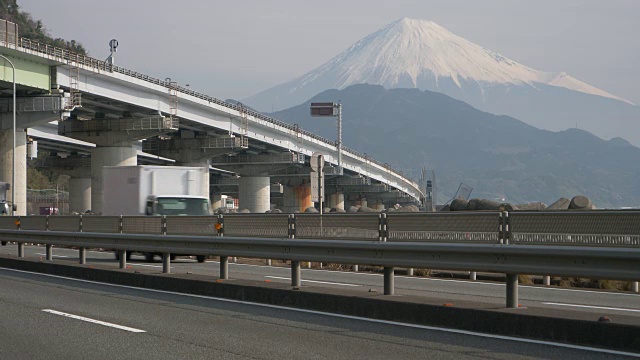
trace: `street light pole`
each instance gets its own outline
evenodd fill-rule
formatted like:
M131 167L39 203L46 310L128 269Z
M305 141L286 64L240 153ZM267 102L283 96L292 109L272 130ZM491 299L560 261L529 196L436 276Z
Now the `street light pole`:
M0 55L0 57L7 61L11 65L13 73L13 109L12 144L12 181L11 185L12 197L12 215L16 216L15 215L16 207L15 190L16 186L15 182L16 174L15 175L16 169L16 159L16 120L16 86L15 67L13 63L6 57L4 55Z

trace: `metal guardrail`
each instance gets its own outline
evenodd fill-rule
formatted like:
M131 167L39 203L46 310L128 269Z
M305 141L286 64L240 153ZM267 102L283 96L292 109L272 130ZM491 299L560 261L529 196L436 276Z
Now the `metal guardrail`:
M184 87L177 86L169 81L161 80L96 59L64 49L41 43L25 38L19 38L17 47L12 43L0 40L0 45L10 48L16 49L20 48L60 59L62 62L73 63L98 70L109 72L115 72L157 85L225 107L242 113L272 124L287 130L292 131L324 143L331 146L336 146L336 142L325 138L291 124L286 123L252 110L244 106L229 103ZM361 158L367 161L382 167L404 178L403 172L392 169L389 165L343 145L342 151ZM408 179L404 180L419 190L418 184Z
M594 211L540 212L515 212L507 213L505 218L508 225L508 240L510 244L525 245L560 245L583 246L601 246L640 247L640 211L603 211Z
M0 229L11 229L51 231L101 232L139 234L207 235L274 238L362 240L390 242L451 242L526 245L551 245L640 248L640 211L619 210L615 211L586 211L504 212L494 211L430 213L389 213L303 214L223 214L212 216L154 216L99 216L89 215L67 216L0 216Z
M488 212L451 213L313 214L224 214L212 216L40 216L0 217L0 242L17 241L19 258L24 256L24 242L47 244L47 260L52 260L52 245L80 248L80 263L86 263L86 248L118 249L121 269L126 267L126 251L163 253L163 272L169 272L170 253L220 256L220 278L228 279L228 256L239 256L291 260L293 286L300 286L300 261L335 262L345 264L370 264L384 267L385 294L393 294L393 267L501 272L506 273L507 307L518 307L518 274L539 274L598 278L637 281L640 277L640 244L636 240L640 232L640 211L544 212Z

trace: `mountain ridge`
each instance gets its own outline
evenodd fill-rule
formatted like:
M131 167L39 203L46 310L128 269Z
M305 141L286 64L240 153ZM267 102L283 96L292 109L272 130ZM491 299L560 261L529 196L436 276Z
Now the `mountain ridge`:
M475 196L492 199L503 198L514 203L542 201L549 204L561 197L570 197L581 194L590 197L598 207L640 206L640 171L632 165L640 161L640 149L620 138L604 140L584 130L574 128L558 132L538 129L514 118L483 112L461 101L440 93L415 89L386 89L382 86L366 85L354 85L341 90L327 90L315 96L307 102L273 114L275 118L291 123L296 123L308 130L330 139L335 138L335 121L319 121L309 116L309 103L331 101L339 98L343 104L343 140L344 144L416 177L424 164L436 169L441 203L452 197L460 181L473 186Z
M623 137L636 145L640 145L640 107L623 98L611 94L572 77L565 72L549 72L539 71L518 63L504 56L463 39L433 22L402 18L365 37L321 66L301 76L246 98L242 102L262 111L287 108L303 102L320 92L329 89L343 89L348 86L358 84L382 85L386 88L415 88L443 93L468 103L478 109L492 113L509 115L539 128L555 131L576 127L582 128L602 138Z

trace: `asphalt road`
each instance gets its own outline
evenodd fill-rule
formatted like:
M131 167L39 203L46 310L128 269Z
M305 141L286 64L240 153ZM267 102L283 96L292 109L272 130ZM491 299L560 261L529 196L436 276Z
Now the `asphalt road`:
M608 316L614 321L622 317L640 325L640 294L627 292L614 292L595 290L521 285L519 291L520 303L526 307L552 308L558 311L569 310L593 314L593 319L597 320L601 316ZM505 284L499 282L403 276L395 275L395 295L415 295L439 299L444 303L454 303L462 301L473 301L503 307L505 303ZM338 271L302 268L302 284L318 287L345 288L352 290L372 291L383 292L383 274L365 272ZM238 279L290 283L290 267L234 263L229 262L229 279ZM171 263L171 272L176 274L185 273L219 276L219 262L210 260L203 264L187 258L179 258ZM117 267L117 263L112 252L87 251L87 262ZM146 263L142 255L133 255L132 260L127 264L133 268L154 268L161 272L162 265L158 256L154 263ZM78 250L54 248L54 261L68 261L77 262ZM28 257L45 257L45 247L27 246L25 252ZM0 248L0 254L15 254L18 248L11 244ZM258 263L265 264L265 260Z
M474 358L519 359L541 358L548 359L611 359L624 357L622 353L607 353L581 348L563 347L523 340L502 339L494 336L481 336L411 325L402 325L256 304L102 284L0 268L0 340L0 359L84 359L143 358L166 359L186 358L245 359L286 359L293 358L316 359L340 358L385 359L470 359Z

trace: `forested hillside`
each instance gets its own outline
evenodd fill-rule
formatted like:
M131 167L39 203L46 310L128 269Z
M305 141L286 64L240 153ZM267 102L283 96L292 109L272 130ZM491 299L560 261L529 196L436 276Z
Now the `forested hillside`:
M34 20L29 13L20 10L17 0L0 0L0 18L6 20L16 23L19 27L19 36L23 37L43 43L52 45L63 48L67 48L75 52L86 54L86 51L82 45L74 40L67 41L61 38L55 38L51 36L41 20Z

